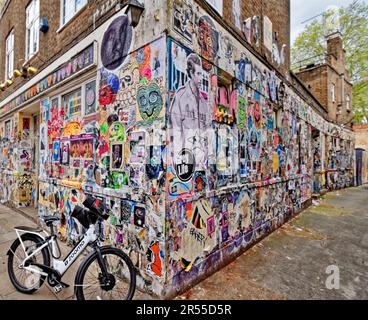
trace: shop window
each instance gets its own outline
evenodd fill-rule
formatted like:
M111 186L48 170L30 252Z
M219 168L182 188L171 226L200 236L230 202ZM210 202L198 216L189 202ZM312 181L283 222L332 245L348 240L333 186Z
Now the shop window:
M5 74L8 79L10 79L13 77L14 65L14 31L12 30L6 40L6 70Z
M92 82L86 84L85 89L85 115L89 115L95 113L96 111L96 81L92 81Z
M61 0L62 18L61 25L63 26L64 25L73 18L73 16L77 13L87 4L88 0Z
M223 11L223 0L206 0L206 2L210 4L222 17Z
M34 54L38 52L39 46L39 22L40 8L40 4L39 0L32 0L26 9L26 60L29 60Z
M78 89L62 97L63 104L63 108L66 112L67 117L71 118L77 116L81 115L82 101L82 93L81 88Z

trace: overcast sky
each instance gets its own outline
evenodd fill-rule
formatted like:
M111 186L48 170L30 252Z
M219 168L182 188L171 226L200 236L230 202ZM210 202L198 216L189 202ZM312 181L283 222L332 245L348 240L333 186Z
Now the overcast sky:
M304 28L308 23L302 25L302 22L315 16L334 6L338 7L343 6L345 7L350 4L353 0L291 0L291 45L298 35ZM362 0L367 3L368 3L368 0Z

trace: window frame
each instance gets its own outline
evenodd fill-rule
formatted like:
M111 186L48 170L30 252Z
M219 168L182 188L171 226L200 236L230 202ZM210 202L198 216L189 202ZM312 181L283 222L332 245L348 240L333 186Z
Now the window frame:
M60 0L60 26L59 30L60 30L65 26L88 4L89 0L81 0L81 2L85 1L85 3L80 6L78 10L76 4L76 3L78 0ZM71 13L67 20L64 18L66 17L65 12L66 12L65 8L67 7L67 3L70 3L71 1L73 2L74 8L72 14Z
M6 59L5 64L5 77L9 79L13 78L14 68L14 29L12 29L8 35L6 39L5 54ZM9 50L8 45L9 40L11 40L11 50ZM9 65L11 65L11 70L9 66ZM11 55L11 59L10 57Z
M28 4L26 8L26 39L25 56L25 60L27 61L31 59L34 55L38 53L39 49L39 42L40 38L39 36L40 30L39 32L40 20L40 0L31 0ZM27 18L31 15L29 15L29 11L31 11L31 6L33 6L33 13L34 15L31 21L28 20L31 20ZM33 47L36 42L36 50L35 48L33 52ZM35 35L37 35L37 38L35 42L35 39ZM31 38L33 41L32 46L31 43ZM31 35L33 31L35 34ZM34 5L37 4L37 7ZM37 8L37 12L36 10L35 8Z
M84 103L83 98L84 92L83 87L84 89L84 84L82 84L70 90L64 94L60 95L61 101L60 107L65 109L64 110L65 114L65 118L70 120L71 119L82 116L83 115ZM80 111L77 115L77 113L71 114L69 108L69 101L64 101L65 97L69 97L80 91L80 97L79 95L80 101ZM65 105L63 104L66 103Z
M222 18L223 14L223 0L206 0L206 3L208 3Z
M69 115L69 108L64 110L65 114L65 119L73 119L77 117L86 117L95 115L97 111L98 105L98 93L97 88L98 84L96 76L82 82L67 89L65 93L63 92L57 94L50 99L50 103L57 98L59 105L59 112L64 106L64 97L74 93L79 90L81 91L81 111L79 115ZM87 105L86 96L87 92L86 87L91 84L95 82L95 105L94 109L95 109L93 113L86 114L86 109Z

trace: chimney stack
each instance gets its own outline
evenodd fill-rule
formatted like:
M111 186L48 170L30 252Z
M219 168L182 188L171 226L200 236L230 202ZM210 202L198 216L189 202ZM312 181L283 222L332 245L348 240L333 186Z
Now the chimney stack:
M331 34L326 37L327 43L327 53L328 55L327 60L329 64L335 67L340 74L345 72L345 51L343 48L343 42L341 33L338 31Z

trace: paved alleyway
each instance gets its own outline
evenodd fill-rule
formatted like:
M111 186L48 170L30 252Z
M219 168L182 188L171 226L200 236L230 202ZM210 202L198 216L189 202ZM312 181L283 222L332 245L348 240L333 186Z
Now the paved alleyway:
M319 205L312 207L241 256L234 262L184 294L178 299L309 299L368 299L368 187L361 187L344 190L327 194ZM326 285L327 275L326 268L330 265L335 265L339 267L340 273L340 290L327 290Z

